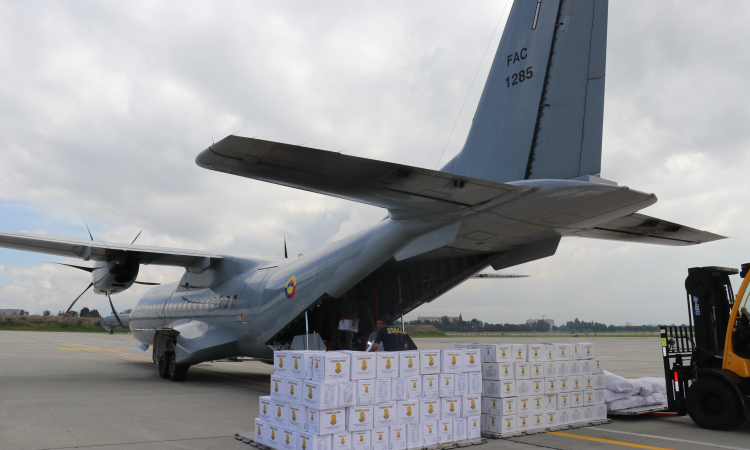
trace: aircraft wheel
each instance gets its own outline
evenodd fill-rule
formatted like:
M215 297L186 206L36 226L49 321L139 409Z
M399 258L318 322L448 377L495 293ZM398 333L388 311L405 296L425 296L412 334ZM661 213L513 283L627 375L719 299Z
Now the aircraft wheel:
M716 430L727 430L735 427L744 421L745 417L741 401L733 390L723 381L713 378L702 378L693 383L688 390L687 403L688 414L695 423L704 428Z
M170 378L169 367L169 362L171 358L171 352L165 352L162 356L158 358L158 370L159 376L163 379Z
M177 364L175 361L176 355L172 353L169 360L169 376L170 380L178 382L179 381L184 381L186 377L189 366Z
M111 330L113 329L109 330L109 334L113 334L113 330Z

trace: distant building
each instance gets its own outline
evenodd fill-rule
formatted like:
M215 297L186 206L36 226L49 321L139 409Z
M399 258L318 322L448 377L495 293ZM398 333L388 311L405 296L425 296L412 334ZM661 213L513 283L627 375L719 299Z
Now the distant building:
M527 319L526 323L529 325L531 325L539 321L543 321L549 323L550 327L554 327L554 320L552 319Z
M420 322L424 323L425 321L436 322L440 322L442 321L442 317L435 316L433 317L423 317L421 316L417 318ZM461 320L461 316L457 317L448 317L449 322L452 323L456 322Z
M19 309L0 309L0 315L24 315L26 311Z
M633 323L629 322L628 322L624 325L627 326L634 326Z

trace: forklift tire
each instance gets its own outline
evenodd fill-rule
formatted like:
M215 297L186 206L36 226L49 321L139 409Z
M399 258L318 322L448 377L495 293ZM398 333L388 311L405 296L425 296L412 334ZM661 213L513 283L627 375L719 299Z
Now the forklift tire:
M702 296L706 294L709 290L711 285L711 281L709 277L702 273L696 272L689 274L685 281L685 288L688 293L692 296Z
M742 402L734 390L724 382L715 378L700 378L689 387L687 398L687 411L692 420L701 427L714 430L726 430L734 428L741 424L745 419Z

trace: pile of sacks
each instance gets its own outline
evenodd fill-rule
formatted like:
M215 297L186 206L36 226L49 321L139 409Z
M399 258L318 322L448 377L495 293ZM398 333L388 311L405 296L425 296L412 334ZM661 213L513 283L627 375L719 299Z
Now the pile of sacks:
M482 388L480 350L456 349L391 352L358 352L274 351L274 373L271 377L270 395L260 397L260 417L255 420L255 441L277 450L399 450L418 449L481 438L480 424Z
M666 382L664 378L655 378L647 377L636 379L629 379L604 371L605 379L605 394L608 411L619 411L634 408L649 406L667 406L666 389Z

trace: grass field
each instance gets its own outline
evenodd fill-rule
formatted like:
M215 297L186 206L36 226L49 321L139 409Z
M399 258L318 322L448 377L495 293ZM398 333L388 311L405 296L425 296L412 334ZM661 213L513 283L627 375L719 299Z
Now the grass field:
M68 317L63 320L60 316L0 316L0 330L15 331L70 332L82 332L105 333L108 332L98 325L99 318L76 318ZM115 331L118 332L127 332L125 331Z

